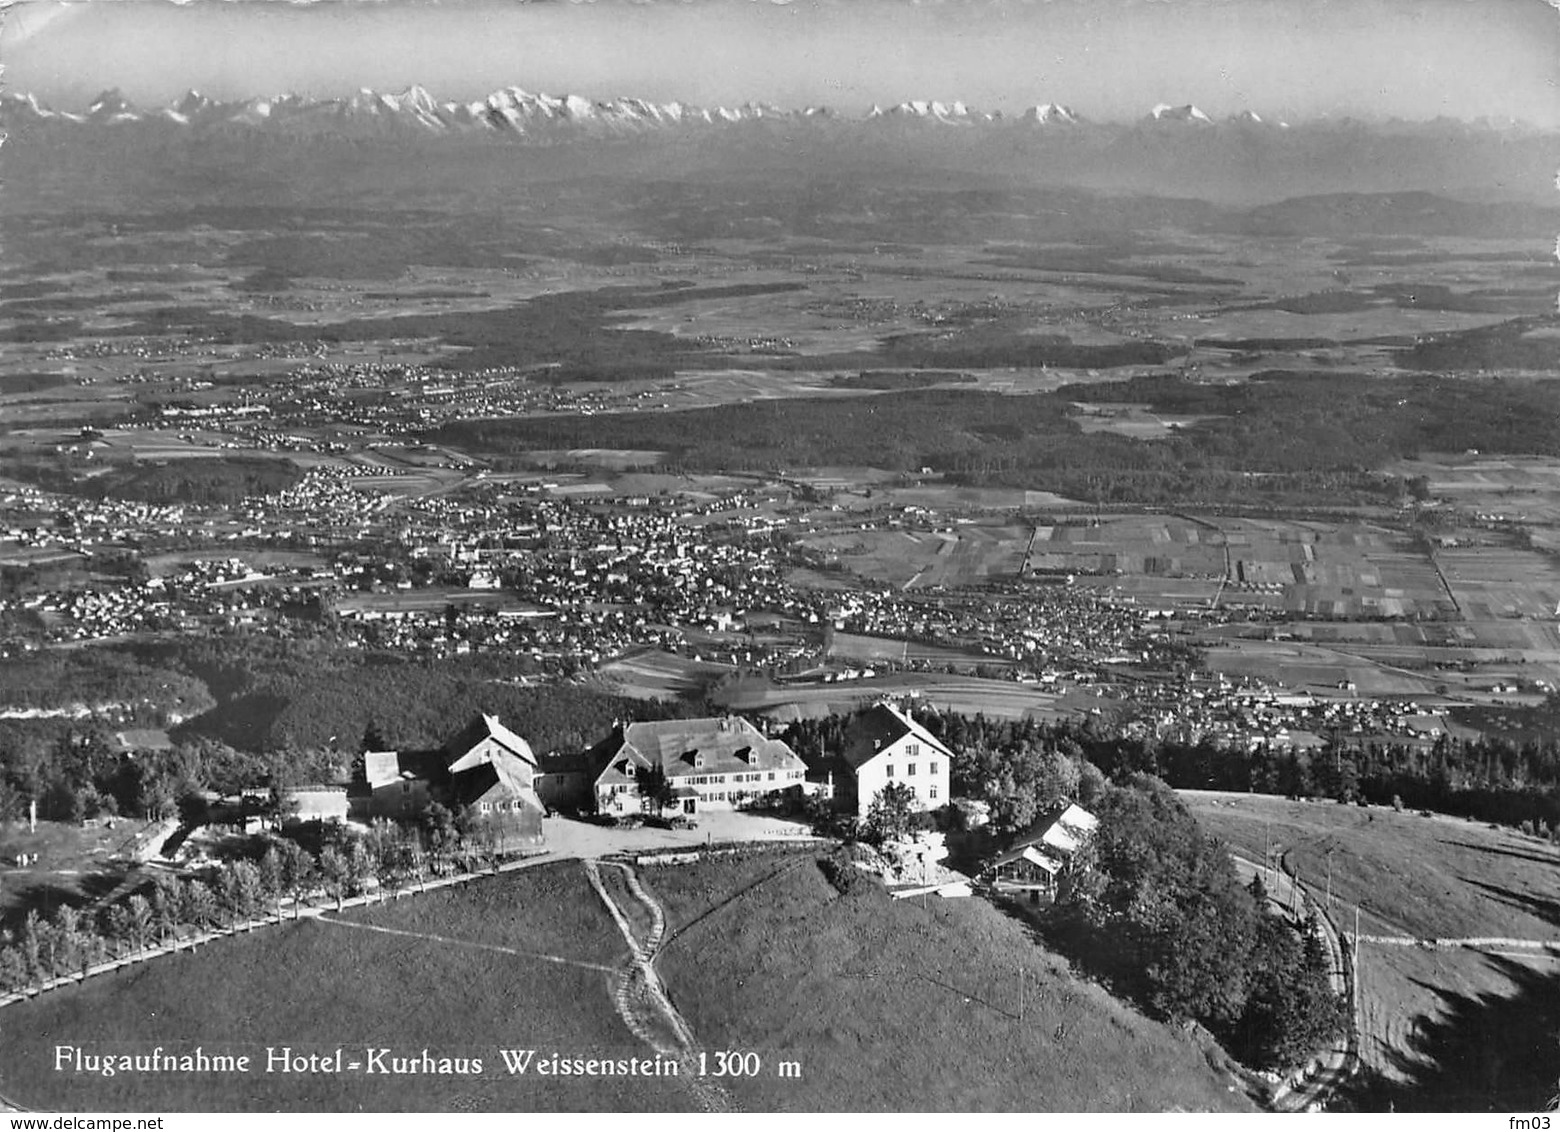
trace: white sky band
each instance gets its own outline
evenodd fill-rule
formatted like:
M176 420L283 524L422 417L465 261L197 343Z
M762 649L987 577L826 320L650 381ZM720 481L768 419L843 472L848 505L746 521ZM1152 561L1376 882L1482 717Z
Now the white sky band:
M1218 118L1249 110L1295 123L1325 116L1520 120L1560 127L1560 99L1555 98L1557 11L1542 0L1074 0L1025 3L965 0L912 4L904 0L799 0L785 5L734 0L664 3L519 4L487 0L434 4L394 0L310 4L205 0L149 3L17 3L0 28L7 87L64 106L84 106L98 91L118 85L133 101L160 105L195 87L216 98L236 98L289 91L324 97L421 84L448 98L475 98L506 85L603 98L621 95L709 104L764 100L787 106L823 104L851 113L911 99L938 99L1012 113L1039 102L1063 102L1098 120L1135 119L1156 103L1194 103Z

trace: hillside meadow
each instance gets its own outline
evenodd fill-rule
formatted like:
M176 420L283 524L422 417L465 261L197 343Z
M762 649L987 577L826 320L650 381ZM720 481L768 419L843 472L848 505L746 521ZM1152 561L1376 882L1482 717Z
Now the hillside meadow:
M1224 1058L1189 1034L1154 1022L1071 973L1066 962L1037 943L1026 925L978 898L893 901L876 882L861 883L843 895L823 876L815 854L743 857L643 870L644 883L667 910L667 935L658 963L672 998L706 1048L755 1050L764 1062L761 1073L726 1086L742 1107L750 1110L1129 1111L1250 1111L1233 1078L1214 1067ZM799 1062L800 1079L780 1075L782 1062Z
M1316 895L1325 899L1330 861L1335 924L1352 934L1356 906L1362 935L1359 975L1364 1071L1352 1102L1366 1110L1464 1111L1540 1109L1560 1090L1560 848L1511 829L1446 816L1223 792L1183 791L1182 796L1204 826L1251 860L1261 861L1265 845L1284 857ZM1394 937L1443 941L1443 946L1380 942Z
M484 879L459 889L415 896L349 913L341 919L385 931L307 919L144 964L0 1011L6 1051L0 1092L29 1108L104 1111L502 1111L681 1110L692 1102L675 1080L650 1078L552 1079L509 1075L497 1050L502 1046L590 1057L641 1057L648 1053L620 1021L612 1004L615 956L627 950L576 863L567 862ZM265 1073L266 1047L361 1056L366 1048L390 1047L399 1055L482 1059L480 1076ZM221 1076L168 1073L105 1076L55 1072L53 1049L59 1042L107 1053L193 1052L247 1054L254 1059L251 1073Z
M613 994L627 947L575 861L475 881L466 886L262 930L49 994L0 1012L7 1051L0 1092L29 1108L192 1111L645 1111L694 1109L698 1097L674 1077L566 1079L511 1076L501 1061L499 1047L575 1056L648 1057L614 1011ZM656 964L713 1070L722 1051L747 1053L755 1075L720 1081L735 1106L750 1111L1019 1110L1250 1110L1216 1048L1145 1018L1079 978L1035 942L1026 926L978 899L895 903L872 881L843 897L822 875L816 853L790 851L708 859L693 866L642 870L645 883L667 910L667 938ZM154 1073L105 1075L55 1070L55 1047L61 1043L95 1054L204 1052L253 1058L249 1073L221 1075ZM266 1073L267 1047L361 1059L368 1048L391 1048L396 1056L482 1059L480 1074Z

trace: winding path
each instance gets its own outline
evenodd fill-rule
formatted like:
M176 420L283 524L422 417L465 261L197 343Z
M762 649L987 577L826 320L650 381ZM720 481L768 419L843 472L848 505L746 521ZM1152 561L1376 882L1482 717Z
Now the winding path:
M1271 1099L1272 1108L1282 1112L1314 1111L1323 1107L1335 1091L1357 1072L1359 1061L1359 1008L1342 939L1328 916L1293 877L1280 870L1264 870L1262 865L1236 854L1231 853L1238 870L1244 877L1262 873L1269 884L1269 901L1287 912L1298 907L1315 914L1315 921L1329 958L1329 978L1334 992L1343 997L1348 1005L1349 1019L1344 1044L1317 1052L1304 1075L1287 1077Z
M616 1009L630 1030L660 1055L679 1062L679 1077L694 1095L701 1109L707 1112L731 1112L737 1109L728 1092L699 1074L693 1033L670 999L653 965L665 934L665 912L656 900L645 890L633 868L625 864L584 859L583 864L589 880L629 946L630 957L619 970L619 981L613 997ZM630 912L614 898L602 873L603 867L618 873L623 885L650 922L641 939L630 922Z

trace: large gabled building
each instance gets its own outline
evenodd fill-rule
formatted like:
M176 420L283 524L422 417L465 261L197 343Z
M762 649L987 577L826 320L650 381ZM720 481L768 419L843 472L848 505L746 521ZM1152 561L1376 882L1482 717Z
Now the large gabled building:
M835 790L839 807L864 817L879 793L892 782L912 790L919 810L928 811L946 805L950 799L951 750L906 712L884 701L854 716L847 727L844 746L836 763Z
M649 785L663 779L668 807L686 815L712 809L731 809L765 794L806 790L806 765L784 741L767 737L744 718L725 717L628 723L620 726L559 774L559 793L548 787L549 804L590 808L606 814L622 814L657 809Z
M348 792L352 814L361 819L380 817L414 820L436 802L456 812L465 811L493 833L500 846L511 848L541 842L543 806L534 786L537 760L528 743L491 715L481 714L440 748L429 751L371 751L364 753L361 772Z

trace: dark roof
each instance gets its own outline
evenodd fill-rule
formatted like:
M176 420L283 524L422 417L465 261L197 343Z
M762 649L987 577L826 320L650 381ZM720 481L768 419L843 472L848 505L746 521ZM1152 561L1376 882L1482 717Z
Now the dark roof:
M496 788L500 788L503 794L526 802L539 810L543 808L529 785L514 778L501 764L485 762L451 776L450 794L451 802L457 806L468 805L486 796Z
M535 761L535 757L526 741L502 724L496 716L478 713L462 730L446 742L444 749L447 756L447 762L454 762L485 740L492 738L519 757L528 761Z
M628 761L639 767L656 767L670 778L694 774L732 774L775 769L803 769L801 758L782 740L769 738L741 717L710 717L695 719L670 720L633 723L619 729L585 753L598 779L628 780L614 768Z
M538 773L551 774L581 773L588 774L596 764L592 761L591 752L551 752L538 756Z
M913 735L917 740L930 746L935 752L952 757L945 745L906 714L886 703L879 703L853 717L847 729L842 758L851 768L858 768L877 754L883 748L903 737Z

